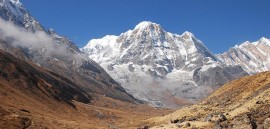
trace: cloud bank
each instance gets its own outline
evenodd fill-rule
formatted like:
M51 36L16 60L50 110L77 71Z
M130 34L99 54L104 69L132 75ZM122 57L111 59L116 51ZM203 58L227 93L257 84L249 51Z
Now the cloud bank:
M84 58L83 54L71 52L70 47L66 44L57 42L51 37L46 33L43 31L30 32L26 30L23 28L18 28L17 26L10 22L4 21L4 20L0 18L0 38L3 40L11 42L11 45L18 47L28 48L32 50L38 50L42 52L43 56L58 56L66 58L74 59L78 60Z

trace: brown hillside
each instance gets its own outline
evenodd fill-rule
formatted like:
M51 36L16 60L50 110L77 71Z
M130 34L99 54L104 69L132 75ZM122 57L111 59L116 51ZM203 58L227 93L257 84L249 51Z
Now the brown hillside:
M270 128L270 72L265 72L252 76L247 76L237 80L235 80L223 86L207 98L198 104L186 107L179 110L171 114L167 115L163 117L158 117L147 120L144 124L154 126L153 128L190 128L211 129L213 128L218 129L225 128L248 129L258 128L263 129L263 128L267 129Z
M0 50L0 129L22 129L26 128L31 129L85 129L120 128L129 128L136 127L141 121L160 114L169 112L169 110L160 109L160 110L143 105L139 105L114 99L95 93L85 91L68 79L53 72L21 60L5 52Z

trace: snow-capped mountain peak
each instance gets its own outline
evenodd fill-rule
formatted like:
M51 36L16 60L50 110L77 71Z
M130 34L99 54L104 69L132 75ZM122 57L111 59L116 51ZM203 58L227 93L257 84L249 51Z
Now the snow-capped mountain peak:
M163 28L159 24L148 21L144 21L142 22L135 26L135 28L131 31L133 31L133 35L134 34L140 35L149 34L149 36L155 37L163 35L165 32Z
M245 42L239 45L236 45L235 48L242 48L251 44L251 42L249 41L245 41Z
M260 42L264 41L268 41L270 40L264 37L263 37L258 41L262 41Z
M121 34L120 36L106 36L101 39L92 39L84 48L80 49L87 54L92 59L98 63L115 79L123 85L129 93L140 99L148 101L154 105L159 105L161 96L160 93L151 93L156 92L153 88L147 86L156 85L163 90L169 88L173 94L179 94L175 96L179 96L184 97L189 96L186 92L182 94L182 86L186 86L192 89L196 87L196 84L193 79L193 73L196 69L200 69L204 66L202 70L198 70L194 75L207 73L208 70L214 69L213 71L222 69L222 66L218 65L217 59L204 45L201 41L196 38L192 33L187 31L180 35L171 33L164 30L159 24L147 21L143 21L137 25L134 29ZM162 85L165 81L169 84L180 86L175 89ZM196 96L192 93L190 100L201 97L201 95ZM166 101L161 103L166 105ZM189 92L195 92L194 90Z
M193 38L195 37L194 34L188 31L186 31L180 36L186 39Z
M9 9L10 11L11 9L13 13L20 14L22 15L23 13L21 12L26 12L26 11L23 6L21 2L18 0L1 0L0 2L0 6L3 7L5 7Z
M94 59L97 62L107 62L103 59L107 59L111 61L115 61L124 60L122 63L131 61L135 64L142 64L138 62L145 62L145 59L154 61L151 67L155 68L157 63L158 62L163 62L167 60L173 60L181 57L185 63L191 65L184 69L188 69L197 66L196 60L202 63L202 58L206 57L210 57L211 59L216 60L214 56L204 45L201 41L196 39L192 33L187 31L180 35L174 34L167 32L158 24L146 21L140 23L136 26L134 30L130 30L124 33L119 36L106 36L101 39L92 39L82 50L89 54L90 58ZM166 68L166 75L173 67L178 69L185 66L179 66L176 63L175 66L171 66L171 63L170 66L166 66L171 68ZM117 59L115 55L119 55ZM164 72L160 75L164 76ZM161 64L165 67L165 64ZM149 62L146 64L149 65Z
M264 37L263 37L257 42L260 43L270 46L270 40Z
M139 29L143 29L147 28L151 26L161 26L158 24L154 23L150 21L144 21L142 22L141 22L137 25L135 26L134 30Z
M119 36L111 35L107 35L102 38L100 39L94 39L90 40L88 44L86 44L88 45L84 47L90 48L94 46L95 46L97 49L99 44L99 46L103 46L104 47L109 45L109 46L114 44L111 43L115 42L118 37Z

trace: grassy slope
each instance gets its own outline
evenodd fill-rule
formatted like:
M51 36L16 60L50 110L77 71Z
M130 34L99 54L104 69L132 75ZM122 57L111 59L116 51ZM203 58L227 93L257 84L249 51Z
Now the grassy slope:
M171 114L161 117L156 117L148 120L143 124L154 126L153 128L190 128L194 127L199 128L212 128L216 126L221 126L232 127L236 128L245 127L247 123L244 122L248 116L249 121L256 123L256 126L262 127L263 122L266 118L270 118L270 72L266 72L251 76L247 76L237 80L235 80L223 86L207 98L201 102L195 105L185 107ZM211 122L206 119L210 116L219 114L223 114L228 120L221 122ZM190 123L190 126L187 124L185 123ZM188 125L189 127L185 127ZM223 123L226 122L226 124Z

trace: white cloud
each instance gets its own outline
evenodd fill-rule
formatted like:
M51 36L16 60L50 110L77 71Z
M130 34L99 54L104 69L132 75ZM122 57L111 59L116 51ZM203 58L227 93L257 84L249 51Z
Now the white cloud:
M54 40L48 34L43 31L30 32L21 28L16 27L13 23L5 21L4 20L0 18L0 37L1 39L11 41L12 45L16 47L21 46L19 47L29 48L32 50L42 50L42 51L44 55L42 56L50 56L54 55L58 56L72 59L76 60L84 58L82 54L71 52L69 46L63 43L58 43Z

